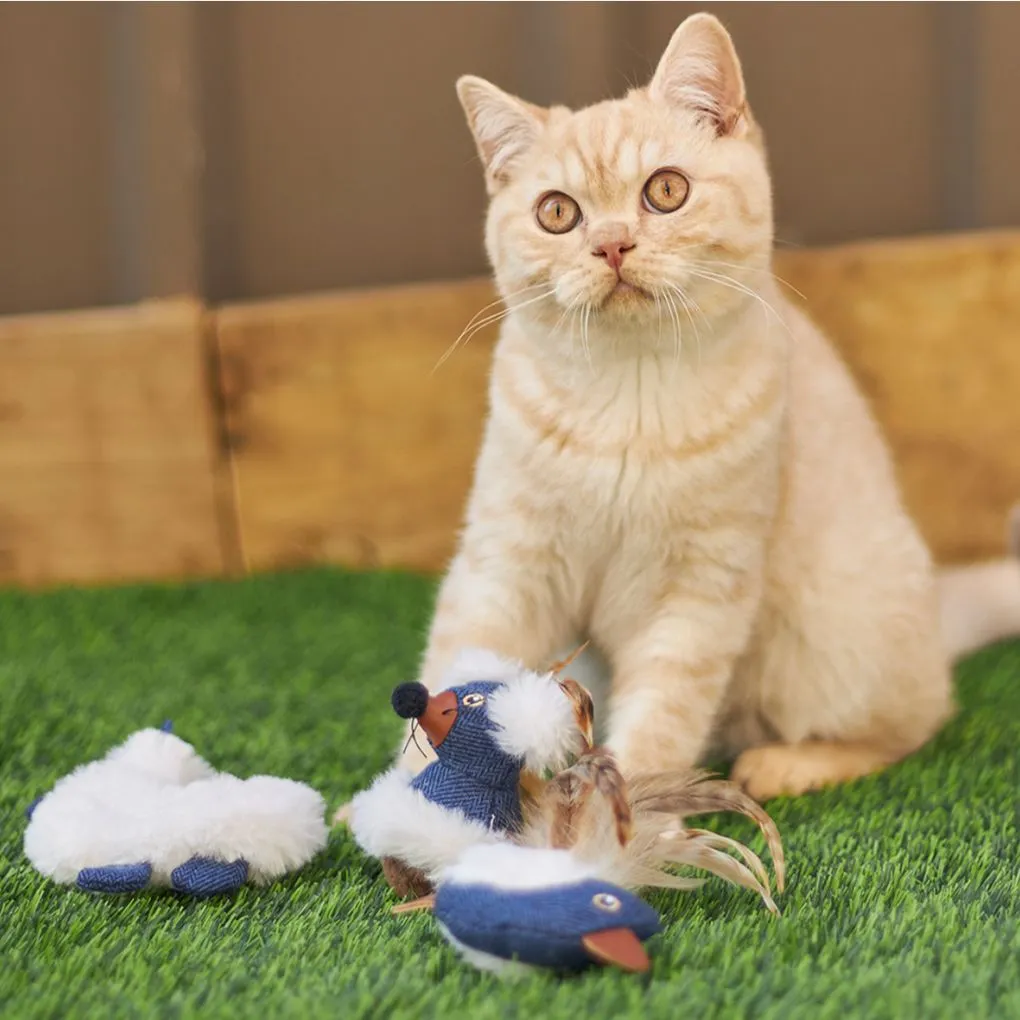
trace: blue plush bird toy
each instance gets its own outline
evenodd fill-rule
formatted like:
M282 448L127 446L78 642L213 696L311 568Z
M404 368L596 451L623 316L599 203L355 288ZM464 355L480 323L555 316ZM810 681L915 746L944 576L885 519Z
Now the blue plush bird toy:
M634 894L602 880L568 852L506 845L472 847L441 876L434 902L434 915L445 937L474 966L507 974L533 967L577 972L598 963L636 972L648 971L650 961L642 943L662 929L656 911Z

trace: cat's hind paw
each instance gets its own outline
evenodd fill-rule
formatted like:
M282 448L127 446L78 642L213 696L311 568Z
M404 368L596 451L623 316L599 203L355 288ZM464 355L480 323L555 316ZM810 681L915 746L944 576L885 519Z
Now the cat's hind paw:
M779 796L795 796L859 778L880 770L894 761L896 756L870 745L819 741L807 741L799 744L770 744L746 750L739 756L730 773L730 779L739 785L757 801L763 802Z

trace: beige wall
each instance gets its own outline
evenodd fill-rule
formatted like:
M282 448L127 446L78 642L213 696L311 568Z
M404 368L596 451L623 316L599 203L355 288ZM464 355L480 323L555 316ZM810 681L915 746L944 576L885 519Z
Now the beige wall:
M402 3L0 4L0 313L116 303L151 295L195 292L214 301L472 274L484 268L480 242L483 187L451 85L460 72L480 73L536 101L579 104L605 97L646 76L677 22L701 4ZM1015 57L1020 31L1020 4L910 4L707 4L730 25L744 60L752 101L768 132L776 182L779 236L785 243L806 244L933 230L1020 224L1020 134L1006 127L1017 120L1020 73Z

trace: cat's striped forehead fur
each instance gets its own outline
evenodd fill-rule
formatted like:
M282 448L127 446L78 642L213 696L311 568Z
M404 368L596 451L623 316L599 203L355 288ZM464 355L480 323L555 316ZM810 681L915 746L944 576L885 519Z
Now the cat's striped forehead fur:
M711 274L719 267L736 280L767 267L772 245L771 192L762 136L747 107L740 67L728 35L714 18L695 16L677 30L649 86L577 111L532 106L477 78L463 78L457 86L484 165L491 199L486 231L487 248L500 289L507 300L533 299L528 315L553 320L569 309L585 307L596 319L641 321L661 315L659 299L676 291L716 311L733 292L712 284ZM664 169L680 171L690 188L683 207L667 214L650 209L642 191L653 174ZM549 193L561 193L580 207L577 225L564 233L550 233L539 224L535 209ZM619 271L596 253L606 241L625 245L626 253Z

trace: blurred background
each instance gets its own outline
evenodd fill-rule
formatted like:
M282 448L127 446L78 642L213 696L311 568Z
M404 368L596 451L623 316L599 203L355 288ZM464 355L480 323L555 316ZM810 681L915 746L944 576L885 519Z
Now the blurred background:
M700 5L676 3L5 3L0 12L0 314L126 303L145 297L189 293L214 302L464 276L482 272L482 180L452 85L460 73L480 74L538 103L586 104L646 80L675 26ZM1020 133L1014 129L1020 82L1020 5L989 3L736 3L705 5L729 25L744 63L752 104L766 128L775 175L779 240L786 245L824 244L869 237L1020 224Z
M485 198L480 167L453 88L458 75L479 74L534 102L581 106L646 82L674 29L700 5L675 3L4 3L0 17L0 586L218 575L325 563L441 570L453 547L484 419L493 325L433 371L467 322L493 299L481 244ZM1020 3L734 3L706 5L730 28L743 61L752 106L766 129L777 197L778 272L797 289L859 378L894 448L907 502L940 559L965 560L1001 552L1006 512L1020 494L1020 233L1020 134L1018 124Z

